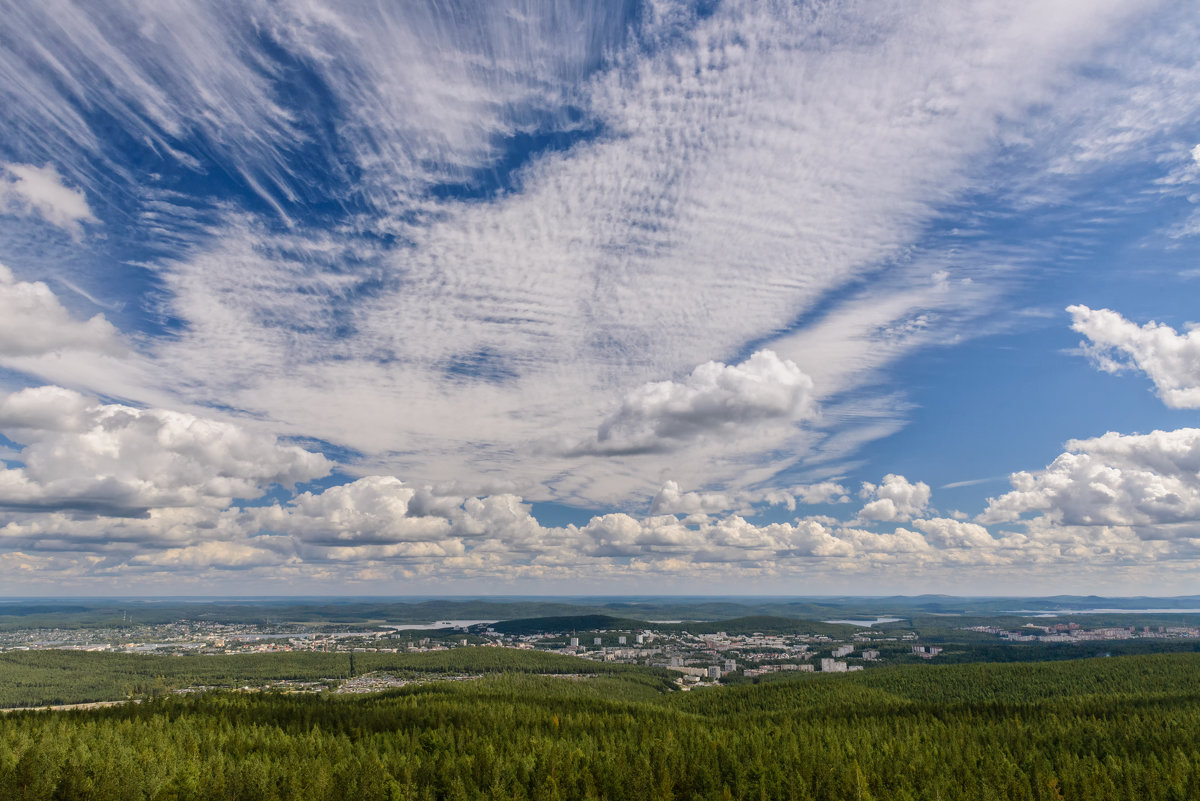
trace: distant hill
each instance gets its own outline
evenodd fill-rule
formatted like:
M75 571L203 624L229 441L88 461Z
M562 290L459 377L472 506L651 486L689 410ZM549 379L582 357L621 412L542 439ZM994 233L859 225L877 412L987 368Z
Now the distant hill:
M664 632L687 632L693 634L714 634L718 632L733 634L749 634L757 632L765 634L823 634L833 637L848 637L862 629L854 626L767 615L746 616L712 621L687 621L676 623L661 623L601 614L584 614L516 619L498 622L489 626L500 633L512 635L548 634L576 632L654 630Z
M612 630L631 631L635 629L644 629L655 625L644 621L601 614L585 614L526 618L503 621L479 628L493 628L502 634L519 635L565 633L573 631L589 631Z
M662 624L649 624L659 630L686 631L692 634L714 634L718 632L725 632L729 634L822 634L833 637L850 637L853 633L862 631L862 627L769 615L755 615L704 622L690 622L666 625Z

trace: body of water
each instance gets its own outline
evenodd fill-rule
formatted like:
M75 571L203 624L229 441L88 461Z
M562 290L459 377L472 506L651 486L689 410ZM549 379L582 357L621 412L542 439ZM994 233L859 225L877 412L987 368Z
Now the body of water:
M399 631L412 630L447 629L450 628L465 628L478 625L491 624L498 622L498 620L446 620L429 623L394 625L385 626L385 628Z
M1111 608L1094 608L1092 609L1036 610L1014 610L1007 613L1037 617L1051 617L1068 616L1074 614L1200 614L1200 608L1151 608L1133 609Z
M889 617L877 617L873 619L848 619L826 620L821 622L833 624L853 625L863 627L870 627L878 624L903 621L903 618Z

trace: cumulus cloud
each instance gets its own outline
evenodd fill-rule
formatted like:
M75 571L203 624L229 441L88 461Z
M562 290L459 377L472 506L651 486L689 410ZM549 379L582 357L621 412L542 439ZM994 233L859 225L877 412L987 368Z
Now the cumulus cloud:
M67 186L58 171L53 165L37 166L26 164L4 163L0 165L0 211L25 216L37 216L78 238L82 233L82 223L99 223L88 204L83 190Z
M912 483L903 476L894 474L887 474L880 485L864 482L860 491L860 497L868 501L859 512L859 518L863 520L884 521L896 521L907 520L922 513L928 505L931 494L930 486L923 482Z
M655 516L642 521L624 513L612 513L593 517L581 531L590 541L590 553L595 556L625 556L663 550L675 551L697 546L701 538L698 532L688 528L672 515Z
M936 561L938 551L923 534L901 528L892 531L878 532L852 527L824 517L801 518L791 523L753 524L737 514L688 526L673 516L654 516L640 520L624 514L611 514L595 518L580 531L589 543L588 551L592 556L613 557L669 557L707 563L749 563L792 568L833 560L893 561L900 557Z
M448 498L386 476L371 476L320 492L305 492L287 503L241 509L202 507L152 509L143 519L81 518L69 511L28 515L0 527L0 554L22 555L9 566L16 572L28 565L75 559L76 571L98 575L126 572L212 575L212 571L255 571L262 576L292 575L356 580L367 576L488 577L662 576L675 578L741 571L756 576L812 575L817 570L846 575L899 567L927 569L1050 565L1064 560L1106 560L1124 565L1188 553L1190 539L1172 543L1146 541L1128 527L1064 525L1042 516L1030 521L1024 534L993 535L984 525L946 518L915 519L909 527L876 530L826 517L802 517L791 522L756 524L737 514L677 516L663 513L640 518L620 512L595 516L584 526L543 527L520 497L506 494L471 498Z
M827 481L809 485L804 485L792 488L789 493L797 500L809 505L835 503L846 503L850 501L848 490L840 483ZM789 509L794 508L789 505Z
M682 491L677 481L667 480L653 498L650 510L651 514L708 514L739 510L749 514L756 505L782 506L794 511L798 503L809 504L845 503L849 501L846 488L838 483L830 481L775 490L730 492L710 492Z
M225 508L236 498L257 498L272 484L289 486L328 474L332 464L324 457L229 423L163 409L140 409L124 405L97 403L72 390L48 386L22 390L0 399L0 432L24 447L16 458L22 466L0 471L0 505L12 508L72 509L99 515L145 514L149 508L197 506Z
M525 552L536 551L543 547L552 547L559 538L552 530L543 528L531 513L530 508L520 497L512 494L501 494L477 498L468 498L463 503L463 514L455 517L456 532L462 536L495 538L504 542L506 548Z
M433 562L491 554L494 567L511 563L518 554L527 557L553 548L558 531L543 528L530 513L529 507L517 495L503 494L466 498L436 494L429 488L412 487L392 476L370 476L317 493L305 492L286 504L245 510L247 520L253 531L291 538L302 557L317 561L416 561Z
M755 525L736 515L693 526L687 525L672 515L660 515L642 519L619 513L594 517L581 531L589 554L596 557L660 556L670 555L709 563L720 562L772 561L800 556L851 556L854 550L851 544L838 540L823 521L805 520L794 525L789 523Z
M212 568L232 570L283 564L289 558L272 549L260 547L246 542L228 542L211 540L179 548L172 548L139 554L130 560L135 566L150 566L175 570L184 569Z
M992 547L983 527L949 520L917 521L915 527L926 534L901 528L879 532L849 526L827 517L807 517L784 523L756 524L737 514L680 516L660 513L641 518L619 512L595 516L584 526L543 527L520 497L508 494L453 499L387 476L368 476L341 486L300 494L287 503L241 509L154 509L143 519L75 521L69 513L42 515L0 527L0 540L8 550L101 553L108 564L125 564L137 569L232 570L287 566L316 570L333 565L404 565L437 574L511 575L524 570L608 571L636 561L639 569L681 574L723 565L791 570L814 564L840 562L849 567L906 560L935 564L942 550Z
M245 538L248 529L240 510L205 507L163 507L149 510L144 516L118 518L87 515L72 509L31 513L10 512L7 516L15 518L0 526L0 541L6 549L22 549L30 551L90 553L111 560L125 559L148 552L172 548L185 548L207 541L237 541Z
M1117 526L1154 527L1144 532L1149 536L1170 536L1174 525L1200 523L1200 429L1187 428L1171 431L1156 431L1143 435L1126 435L1110 432L1101 437L1067 442L1065 451L1043 470L1015 472L1010 478L1014 490L991 500L978 521L986 524L1015 521L1033 513L1054 524L1068 526Z
M668 480L654 497L651 504L651 514L702 514L726 511L737 505L735 499L726 493L710 492L681 491L677 482Z
M451 533L450 515L458 506L458 502L434 497L429 493L409 487L397 478L386 476L369 476L344 485L329 488L319 493L304 492L284 506L277 505L251 511L258 525L265 529L294 536L305 542L320 545L367 545L388 544L405 541L424 541L446 539Z
M932 546L940 548L995 548L1001 541L995 538L987 528L978 524L950 518L932 518L913 521L913 526L923 533L926 539Z
M730 365L712 361L700 365L683 381L662 381L647 383L626 395L617 411L600 425L594 440L578 447L574 453L609 454L613 455L667 452L696 439L725 435L736 436L738 430L773 424L798 422L816 415L812 380L791 361L779 358L773 351L762 349L740 364Z
M877 532L846 526L838 532L839 540L849 545L857 556L909 554L919 555L922 562L935 555L929 543L921 534L900 527L890 532Z
M19 282L9 268L0 263L0 356L37 356L68 349L115 354L124 349L116 329L100 313L83 322L74 319L44 282Z
M1160 398L1170 408L1200 408L1200 328L1193 328L1182 334L1169 326L1152 321L1142 326L1128 320L1118 313L1107 309L1094 310L1082 305L1072 305L1067 310L1072 316L1072 329L1088 337L1082 348L1100 369L1114 373L1133 367L1143 371L1153 382Z

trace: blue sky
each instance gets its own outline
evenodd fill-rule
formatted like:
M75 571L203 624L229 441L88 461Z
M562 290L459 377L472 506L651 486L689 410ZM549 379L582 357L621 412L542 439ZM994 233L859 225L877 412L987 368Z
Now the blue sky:
M0 39L0 494L0 580L14 592L544 592L925 592L1192 592L1200 534L1200 335L1190 328L1200 285L1200 69L1193 64L1200 14L1178 4L1134 2L527 3L291 3L12 3Z

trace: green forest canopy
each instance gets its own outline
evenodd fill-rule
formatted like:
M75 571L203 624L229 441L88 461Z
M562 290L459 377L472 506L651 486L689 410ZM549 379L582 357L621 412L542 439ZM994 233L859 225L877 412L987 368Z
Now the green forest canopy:
M1049 663L895 667L839 676L806 676L757 685L665 693L656 677L634 669L582 679L509 672L474 681L427 684L368 696L220 693L170 698L87 712L24 712L0 716L0 797L8 799L293 799L622 799L962 799L1144 799L1158 801L1200 798L1200 654L1169 654Z

